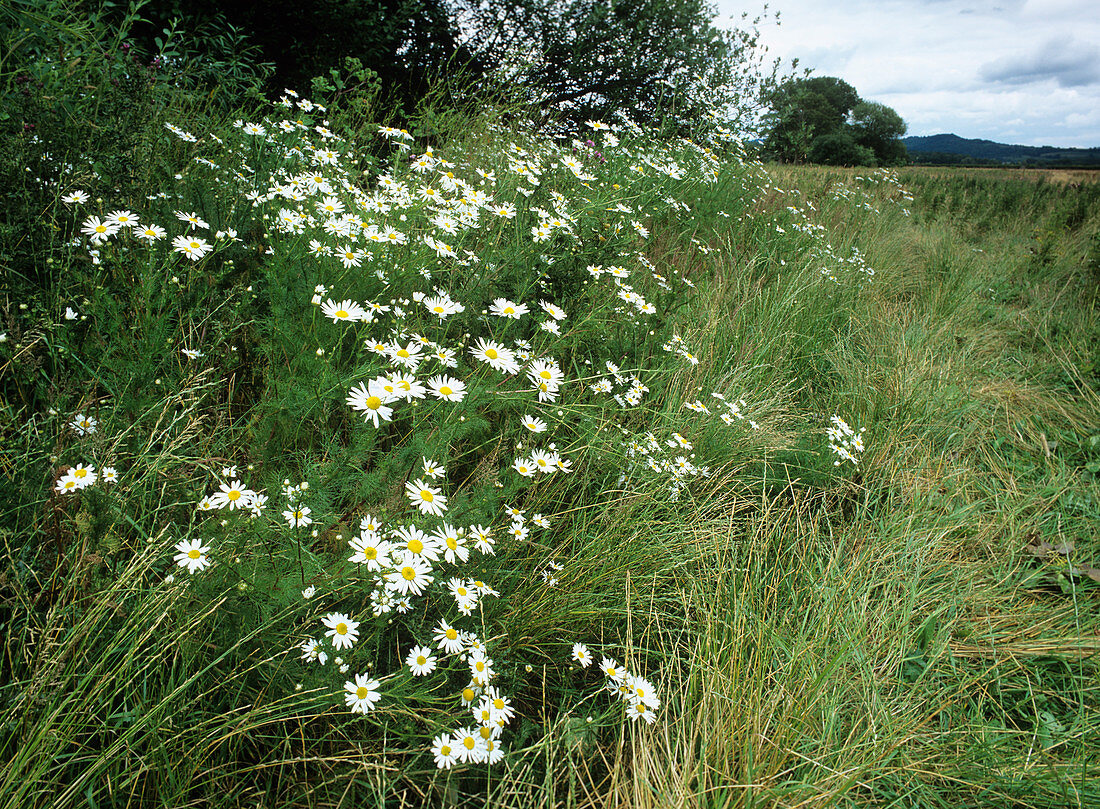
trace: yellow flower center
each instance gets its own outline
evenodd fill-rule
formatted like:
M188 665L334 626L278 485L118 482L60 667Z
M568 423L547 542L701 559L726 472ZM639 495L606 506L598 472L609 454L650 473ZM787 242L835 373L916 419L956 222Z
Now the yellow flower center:
M374 410L378 410L382 404L382 400L377 396L372 395L367 398L365 403L368 408Z
M501 710L505 707L503 698L497 698L493 700L493 705L497 710Z
M449 549L456 550L458 546L456 539L452 537L447 537L445 541Z
M426 664L427 660L423 655L419 655L416 659L417 665L422 666Z
M233 501L238 500L241 496L241 492L235 489L231 489L226 495L228 500Z
M507 307L502 311L506 314L514 314L515 312L514 308L509 306L510 307Z
M364 550L364 555L367 560L372 560L377 558L377 549L373 547L369 547Z
M444 307L438 305L432 308L434 313L441 314L445 311Z
M357 688L356 693L357 698L361 700L367 698L369 691L366 687L361 686Z
M465 587L461 587L456 588L456 593L461 596L466 596L468 591Z
M102 233L106 232L107 228L103 225L97 225L95 229L97 233Z
M472 736L468 736L463 740L463 744L468 750L472 750L476 745L476 739Z
M500 356L496 349L492 348L489 348L484 351L486 357L489 359L496 359Z
M341 635L345 635L348 631L348 627L346 623L341 622L336 625L335 629L337 634Z
M488 741L492 734L492 729L487 726L483 726L478 730L483 739ZM483 721L488 721L487 712L483 712Z
M419 554L423 551L424 547L423 542L417 539L412 539L408 544L408 549L411 553L415 554Z
M449 757L451 754L451 750L452 748L448 745L442 745L440 748L440 755L444 757Z
M73 472L74 477L79 478L83 478L87 476L87 470L83 469L75 469Z
M544 369L539 372L540 377L545 380L549 380L552 378L552 374L547 370Z
M462 698L468 702L470 702L476 697L474 690L468 687L462 690Z
M200 551L197 549L192 549L188 551L187 556L191 559L199 559L201 555Z
M458 634L456 630L452 628L448 628L445 633L448 640L455 640L458 638Z
M410 566L407 566L402 569L401 573L403 578L408 581L414 580L416 576L416 572L414 568Z
M429 490L424 489L420 491L421 498L426 502L431 503L434 499L434 495Z
M454 394L452 388L446 385L442 385L439 389L440 394L447 396Z
M483 661L478 661L475 663L475 667L478 672L483 672L485 668L485 665Z
M349 317L349 313L344 309L340 309L335 312L335 317L341 319L345 319Z
M303 512L300 510L296 510L294 514L296 520L301 520L304 516Z

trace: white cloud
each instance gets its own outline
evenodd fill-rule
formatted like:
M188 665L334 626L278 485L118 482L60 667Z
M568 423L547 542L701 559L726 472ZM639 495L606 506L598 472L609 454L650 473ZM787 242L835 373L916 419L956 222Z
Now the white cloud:
M843 3L825 0L778 0L781 25L765 24L760 32L771 57L800 58L799 67L813 67L815 75L836 75L853 85L862 97L891 105L907 121L910 134L923 135L951 132L962 136L1036 145L1100 146L1100 89L1100 46L1100 18L1093 0L851 0ZM732 0L720 0L719 9L727 15L743 7Z

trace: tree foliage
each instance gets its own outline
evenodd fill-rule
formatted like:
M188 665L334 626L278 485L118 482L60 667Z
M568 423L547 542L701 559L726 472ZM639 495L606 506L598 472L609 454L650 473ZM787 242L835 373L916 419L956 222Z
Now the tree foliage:
M755 21L743 16L741 27L729 29L716 25L715 10L704 0L316 0L306 4L285 0L270 0L262 4L227 4L214 0L147 0L142 11L148 22L143 34L150 43L173 24L200 47L218 31L242 32L275 69L267 89L278 94L285 87L307 90L312 76L326 74L351 56L378 75L394 106L412 107L440 78L474 78L489 86L517 91L522 101L541 107L547 116L583 120L623 111L642 124L671 121L680 127L697 123L706 110L720 107L743 119L736 122L742 130L766 92L770 92L777 65L765 66Z
M811 162L835 165L895 165L906 161L905 147L901 139L907 127L896 111L882 103L863 101L851 85L836 77L814 77L788 80L777 87L768 99L769 110L764 119L764 149L767 156L787 162Z

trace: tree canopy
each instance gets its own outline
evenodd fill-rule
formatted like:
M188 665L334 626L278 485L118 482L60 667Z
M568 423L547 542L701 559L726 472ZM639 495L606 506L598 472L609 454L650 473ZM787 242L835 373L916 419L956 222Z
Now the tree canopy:
M895 165L906 161L906 152L902 139L907 127L896 111L880 103L861 100L855 88L837 77L792 78L776 87L768 99L769 110L764 119L764 151L767 156L786 162L811 162L835 165Z
M174 20L199 48L217 44L219 27L243 34L247 44L275 68L266 89L280 93L285 86L308 91L310 78L341 66L346 56L353 56L379 75L394 104L412 106L437 78L459 74L489 82L503 79L527 101L554 115L579 120L625 112L641 124L697 122L706 107L723 106L736 111L747 111L769 91L772 73L764 69L754 21L729 30L715 25L715 9L705 0L315 0L311 3L271 0L262 4L226 4L212 0L148 0L142 8L149 42ZM697 90L703 84L720 91L704 97Z

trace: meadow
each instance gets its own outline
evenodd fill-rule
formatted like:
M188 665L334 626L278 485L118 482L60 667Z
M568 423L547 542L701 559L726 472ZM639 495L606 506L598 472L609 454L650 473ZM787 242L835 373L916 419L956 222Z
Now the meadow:
M968 170L847 171L757 164L717 122L692 139L658 135L619 117L551 137L508 108L440 112L394 121L369 85L307 97L296 93L220 118L189 101L133 108L135 127L119 143L55 142L39 127L9 138L6 154L32 155L8 189L26 223L9 237L0 340L3 675L0 679L0 805L16 807L123 806L1097 806L1100 519L1100 185Z

